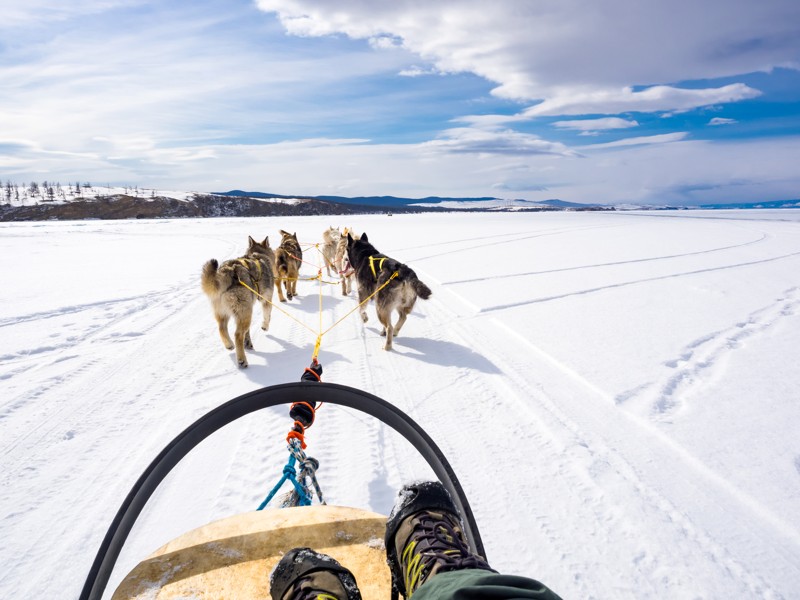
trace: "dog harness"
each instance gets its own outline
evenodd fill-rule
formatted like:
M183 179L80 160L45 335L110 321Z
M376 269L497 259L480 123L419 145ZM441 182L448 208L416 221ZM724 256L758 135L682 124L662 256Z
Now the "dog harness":
M248 264L253 262L256 266L258 272L258 276L254 281L254 286L257 294L260 294L259 283L261 279L262 274L261 263L259 260L244 258L239 258L238 260L250 273L250 268Z
M344 268L337 273L343 277L347 277L354 273L354 270L349 260L350 259L346 259L344 263Z
M369 256L369 261L370 267L375 278L375 279L379 279L378 278L377 272L382 269L384 263L387 257L379 257ZM377 271L376 271L375 263L378 263Z

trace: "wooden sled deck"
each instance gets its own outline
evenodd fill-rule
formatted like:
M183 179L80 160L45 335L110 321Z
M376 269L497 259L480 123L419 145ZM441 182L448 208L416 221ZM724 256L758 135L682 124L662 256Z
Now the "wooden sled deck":
M332 556L354 573L365 600L390 598L390 572L385 561L384 536L386 516L348 507L318 505L249 512L216 521L186 533L166 544L136 566L126 577L114 593L112 600L222 599L261 600L269 599L269 575L285 552L295 547L309 547Z

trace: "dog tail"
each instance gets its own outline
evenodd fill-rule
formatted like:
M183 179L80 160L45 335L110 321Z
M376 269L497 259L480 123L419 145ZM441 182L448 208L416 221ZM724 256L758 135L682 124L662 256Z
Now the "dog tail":
M211 259L203 265L201 277L201 283L203 291L209 296L213 296L219 293L219 285L217 280L218 262L216 259Z
M276 253L276 269L278 273L285 273L288 269L287 253L282 250Z
M231 269L224 266L220 270L218 261L215 259L211 259L204 264L202 269L201 280L202 289L207 295L212 297L219 294L231 286L232 279Z
M431 296L432 292L426 284L419 280L414 270L404 264L399 264L398 269L399 281L404 282L411 285L418 297L426 301Z
M418 297L422 298L423 300L427 300L431 296L432 292L428 286L418 279L419 278L414 277L412 281L412 285Z

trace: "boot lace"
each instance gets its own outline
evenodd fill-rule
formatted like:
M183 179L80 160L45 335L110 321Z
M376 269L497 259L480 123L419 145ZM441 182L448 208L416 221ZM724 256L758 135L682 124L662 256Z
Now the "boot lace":
M456 518L446 512L438 514L425 511L414 517L416 521L413 532L402 552L401 562L403 566L405 587L408 597L434 573L465 569L482 569L491 570L487 562L481 557L473 553L467 544L460 526Z

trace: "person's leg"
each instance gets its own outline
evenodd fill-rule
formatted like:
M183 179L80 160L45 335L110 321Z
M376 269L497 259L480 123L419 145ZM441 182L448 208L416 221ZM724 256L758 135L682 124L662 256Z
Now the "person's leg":
M361 600L361 595L354 577L351 572L330 556L315 551L309 548L295 548L286 553L276 566L270 577L270 592L273 600Z
M494 573L483 570L465 569L466 570L444 572L430 578L414 592L413 600L561 600L558 596L543 584L530 578Z
M472 552L458 510L442 484L438 482L423 482L405 486L399 493L397 502L387 522L385 542L388 562L391 570L393 587L406 599L423 600L500 600L527 599L560 600L558 596L539 582L532 579L498 574L489 565L484 558Z

